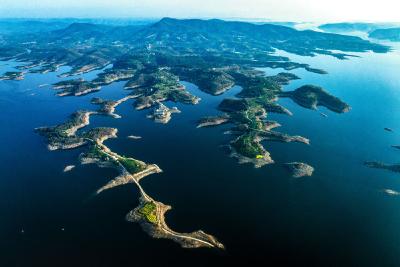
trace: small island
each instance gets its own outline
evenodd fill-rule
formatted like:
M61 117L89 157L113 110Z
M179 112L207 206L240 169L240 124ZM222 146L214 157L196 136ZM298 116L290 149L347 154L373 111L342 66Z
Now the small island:
M143 138L141 136L131 135L127 136L128 140L129 139L137 140Z
M280 93L280 97L290 97L293 101L302 106L309 109L317 109L317 106L323 106L335 112L340 113L348 112L350 110L350 106L336 97L330 94L322 88L317 86L309 85L305 85L293 91L289 92L284 92Z
M76 167L74 166L76 165L68 165L64 168L63 172L66 173L64 172L69 172Z
M23 80L24 78L24 72L8 72L4 73L1 77L0 75L0 81L3 80L17 80L15 81Z
M164 214L171 209L171 207L160 202L155 201L145 194L140 199L140 205L136 208L127 214L126 219L132 222L138 222L142 227L144 231L154 238L166 238L171 239L178 243L185 248L195 248L204 247L224 249L224 246L213 237L200 230L192 233L178 233L170 229L165 222Z
M81 78L82 79L77 79L58 82L53 85L53 89L60 91L56 94L59 96L71 96L69 95L77 96L81 96L95 91L99 91L101 88L100 86L87 81Z
M131 95L130 95L118 100L104 100L98 97L92 98L91 102L92 104L100 106L97 112L101 114L111 116L115 118L121 118L121 116L115 113L115 111L116 107L124 102L125 102L136 97L137 96Z
M288 163L284 164L284 165L292 175L292 177L296 178L300 178L306 176L312 176L314 169L313 167L307 164L300 162L291 162L293 163Z
M392 189L384 189L383 192L388 195L393 196L395 196L400 195L400 192L396 191Z
M386 164L382 162L376 161L368 161L364 162L364 165L371 168L383 169L388 170L394 172L400 172L400 164Z
M76 112L71 115L67 121L58 125L49 127L40 127L35 129L35 131L42 135L46 137L48 142L48 149L51 150L66 149L70 149L78 147L87 143L83 136L76 135L76 131L90 124L89 123L90 115L97 113L93 111L86 111L82 110Z
M158 102L158 105L154 107L152 111L147 117L154 120L156 122L165 124L169 122L173 113L180 113L180 110L176 107L169 108L165 105L160 102Z

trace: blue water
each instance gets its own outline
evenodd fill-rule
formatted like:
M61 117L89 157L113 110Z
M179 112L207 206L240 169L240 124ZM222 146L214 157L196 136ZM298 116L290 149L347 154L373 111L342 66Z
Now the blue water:
M291 90L305 84L314 84L322 86L351 105L352 111L340 115L320 107L329 117L323 117L317 112L300 107L287 98L278 101L293 112L293 116L269 114L269 119L278 120L282 125L280 131L305 136L311 140L311 145L274 143L266 142L265 146L277 164L255 169L249 165L240 165L220 148L231 139L223 133L229 126L196 129L196 122L200 117L219 114L216 107L223 98L235 96L241 89L236 87L219 96L211 96L199 91L195 85L183 82L191 93L203 98L197 106L168 103L177 106L183 112L174 116L168 125L157 124L146 118L147 111L134 111L132 104L134 100L125 102L116 109L121 119L99 116L92 117L90 127L106 126L119 128L118 137L105 142L113 151L151 163L156 163L163 169L163 173L146 177L142 182L144 189L154 198L173 207L167 216L167 222L173 230L185 232L200 229L216 236L228 248L224 253L206 249L186 250L169 240L154 240L142 231L139 225L125 222L124 215L138 205L138 191L132 184L111 190L94 197L93 192L117 174L113 169L100 169L95 166L78 166L77 158L81 150L49 152L46 148L45 140L32 131L36 127L61 123L70 114L79 109L96 109L90 102L91 97L118 99L130 93L122 89L123 82L104 87L100 92L81 97L57 97L50 87L38 88L38 85L58 81L56 74L28 74L23 82L0 81L0 138L1 142L0 151L0 256L1 266L209 266L213 264L246 266L252 264L279 266L400 266L400 197L385 195L382 190L388 188L400 191L399 174L363 167L364 160L378 160L390 163L398 162L400 152L389 146L400 143L400 80L398 76L400 53L397 46L393 52L386 54L362 53L361 57L343 61L328 56L302 57L279 51L293 60L327 70L330 74L320 75L300 70L292 71L303 79L292 82L284 90ZM312 178L293 179L280 164L293 161L302 161L316 167ZM16 63L0 61L0 72L12 70ZM76 163L76 168L68 173L62 173L63 167ZM128 134L143 136L140 140L127 139ZM265 69L267 75L272 75L283 70ZM393 133L383 131L384 127L393 128ZM95 72L84 76L91 78L95 76ZM69 69L63 68L59 74Z

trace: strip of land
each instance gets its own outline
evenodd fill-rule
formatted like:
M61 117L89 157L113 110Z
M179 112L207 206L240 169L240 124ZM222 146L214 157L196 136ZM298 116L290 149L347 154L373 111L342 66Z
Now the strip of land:
M36 131L47 138L50 150L75 148L79 147L86 146L86 150L80 156L80 160L82 164L96 164L101 167L109 167L117 169L120 172L118 176L96 191L97 194L115 187L127 184L134 184L138 187L140 195L139 198L140 203L138 207L128 213L126 217L128 221L138 222L147 233L155 238L167 238L179 243L182 247L189 248L207 247L224 249L224 247L216 238L201 231L197 231L192 233L179 233L170 229L166 223L164 215L171 207L153 199L146 193L140 184L140 180L150 175L163 172L156 164L148 164L144 162L133 158L122 156L114 152L105 145L104 141L110 138L115 138L118 130L114 128L95 128L85 132L78 132L78 130L88 125L90 116L96 114L110 113L104 112L80 111L73 114L68 121L57 126L36 128ZM128 97L114 102L119 104L130 98ZM72 170L72 166L67 166L64 171Z

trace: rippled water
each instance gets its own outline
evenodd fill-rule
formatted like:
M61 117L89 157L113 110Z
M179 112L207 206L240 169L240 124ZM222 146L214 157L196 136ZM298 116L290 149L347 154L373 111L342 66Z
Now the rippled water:
M203 116L218 114L216 107L223 98L232 97L241 90L237 87L220 96L210 96L200 91L194 85L184 82L190 92L203 99L197 106L175 104L183 112L174 116L168 125L157 124L146 118L147 111L134 111L130 100L116 108L122 119L99 116L92 117L90 127L106 126L119 128L119 138L106 141L107 146L118 153L159 165L165 172L147 177L141 182L146 191L156 199L174 207L167 215L167 222L174 230L183 232L201 229L216 236L228 249L224 252L205 249L186 250L169 240L154 240L142 231L139 225L126 222L123 216L138 204L138 191L132 184L108 191L98 196L93 196L93 192L116 175L116 171L89 166L79 166L77 158L81 150L48 152L44 140L32 131L35 127L60 123L71 113L81 108L94 109L89 100L95 96L117 99L129 93L122 89L123 82L107 86L97 93L81 97L56 97L50 87L37 88L39 84L56 82L56 74L29 74L23 82L0 81L0 172L0 254L5 266L129 266L147 265L209 266L213 263L245 266L252 264L327 266L400 266L400 197L385 195L382 190L388 188L400 191L400 175L391 172L366 168L361 163L366 160L381 160L387 162L398 162L400 152L389 146L400 143L400 81L398 73L400 65L400 51L396 48L389 54L356 54L362 57L341 61L328 56L302 57L280 51L279 54L288 55L292 60L327 70L329 75L320 75L300 70L292 71L302 78L286 86L284 90L291 90L305 84L314 84L322 86L351 105L352 111L340 115L321 108L329 117L323 117L317 112L299 107L289 99L280 99L280 103L292 111L294 116L270 114L269 118L279 121L282 125L280 131L309 137L312 145L273 143L264 144L277 164L255 169L249 165L239 165L219 147L229 142L229 136L222 134L230 126L196 129L196 121ZM293 161L302 161L316 167L312 178L292 179L280 164ZM0 61L0 72L11 70L15 63ZM63 173L63 167L72 164L77 165L71 172ZM127 139L128 134L143 136L140 140ZM283 71L266 69L268 76ZM393 128L393 133L383 131L384 127ZM89 73L87 78L94 77L96 73Z

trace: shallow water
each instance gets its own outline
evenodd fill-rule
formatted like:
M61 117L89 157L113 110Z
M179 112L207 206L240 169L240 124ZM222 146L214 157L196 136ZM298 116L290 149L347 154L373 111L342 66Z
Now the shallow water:
M134 111L131 100L120 105L115 112L123 116L120 120L102 116L92 116L90 127L106 126L118 128L118 137L105 142L115 152L159 165L165 172L147 177L142 181L143 188L154 198L173 207L167 216L167 222L173 230L185 232L201 229L216 236L228 249L224 252L205 249L186 250L169 240L154 240L141 230L139 225L126 222L123 216L138 204L138 191L132 184L93 196L93 192L116 175L115 171L94 166L79 166L77 158L81 150L53 152L47 151L44 139L32 132L35 127L60 123L70 114L79 109L96 109L90 102L91 97L118 99L129 93L122 89L123 82L104 87L100 92L81 97L57 97L50 87L38 88L38 85L57 81L56 74L28 74L23 82L0 81L0 138L2 142L0 148L0 209L2 213L0 224L0 261L5 261L4 266L128 266L147 265L209 266L213 263L228 265L259 263L266 265L351 266L398 266L400 262L400 197L385 195L382 190L386 188L400 191L399 174L363 167L364 160L381 160L387 162L398 162L400 152L389 146L400 143L400 81L398 77L400 53L397 48L387 54L360 53L358 58L342 61L329 56L303 57L278 51L292 60L327 70L329 74L321 75L299 70L292 71L302 78L286 86L284 90L292 90L304 84L313 84L322 86L351 105L352 109L348 114L337 114L320 107L329 117L323 117L318 112L299 107L289 99L279 99L280 103L293 112L293 116L270 114L269 119L277 120L283 126L277 130L310 138L312 145L273 143L264 143L276 163L256 170L251 165L238 165L235 159L229 158L221 148L231 138L223 133L229 126L196 129L196 122L200 117L218 114L216 107L223 98L232 97L241 90L238 86L219 96L209 96L192 84L184 82L190 92L202 98L197 106L167 103L169 107L175 105L183 112L175 115L168 125L157 124L146 118L147 111ZM293 161L302 161L316 167L312 178L292 179L280 164ZM0 72L11 70L15 63L0 62ZM63 167L72 164L78 165L71 172L63 173ZM272 75L283 70L266 69L266 75ZM127 139L128 134L142 136L140 140ZM393 133L383 131L384 126L394 129ZM95 73L90 73L87 78L94 77Z

